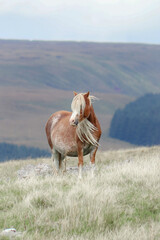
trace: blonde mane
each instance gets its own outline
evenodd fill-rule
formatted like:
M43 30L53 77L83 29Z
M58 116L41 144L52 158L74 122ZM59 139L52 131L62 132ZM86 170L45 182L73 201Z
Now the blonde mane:
M99 146L99 144L95 138L94 136L94 132L98 130L97 129L89 120L85 119L79 123L76 129L76 132L79 138L82 142L87 142L85 143L91 144L97 147ZM73 99L71 106L71 108L73 112L75 111L80 114L81 109L83 115L85 108L86 105L84 97L84 93L78 93ZM93 96L89 96L89 104L91 105L93 100L97 100L97 98Z
M76 132L79 138L82 142L87 142L85 143L91 144L97 147L99 146L99 144L95 138L94 136L94 132L98 130L97 129L91 122L86 119L85 119L79 123L76 129Z
M81 109L82 109L82 113L84 113L84 110L86 105L85 101L84 96L85 93L80 93L76 95L73 99L72 104L71 102L71 107L72 111L77 111L79 114ZM93 96L88 95L90 96L88 97L89 101L90 106L91 105L93 101L93 100L97 100L97 98Z

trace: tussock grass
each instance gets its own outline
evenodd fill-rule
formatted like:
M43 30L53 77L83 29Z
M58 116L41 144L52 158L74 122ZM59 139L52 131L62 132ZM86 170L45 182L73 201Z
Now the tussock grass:
M58 176L34 176L28 179L18 179L16 175L17 170L30 163L35 164L42 162L51 163L49 159L42 159L22 161L15 161L0 164L0 230L12 227L23 233L21 239L27 240L52 239L76 239L80 240L84 239L135 240L153 240L160 239L160 175L159 171L160 167L160 147L154 147L150 148L140 148L129 150L110 151L97 154L97 170L96 175L93 179L89 171L85 173L82 180L78 180L76 175L67 172L66 174ZM74 166L78 163L74 159L67 162L67 165Z

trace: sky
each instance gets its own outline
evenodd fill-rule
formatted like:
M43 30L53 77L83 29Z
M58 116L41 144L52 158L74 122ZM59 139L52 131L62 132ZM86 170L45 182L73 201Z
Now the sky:
M160 0L0 0L0 39L17 39L40 40L76 41L108 42L130 42L139 43L160 44Z

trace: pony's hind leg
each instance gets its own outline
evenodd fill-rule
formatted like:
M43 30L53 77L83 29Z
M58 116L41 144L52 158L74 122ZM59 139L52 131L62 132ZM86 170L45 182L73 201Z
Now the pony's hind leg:
M57 175L58 174L61 167L62 159L61 160L61 155L57 150L53 148L52 151L52 156L54 167L54 171Z
M83 148L79 146L78 147L78 170L79 168L78 174L78 178L81 179L82 179L82 175L83 165Z
M66 165L67 159L65 155L64 160L64 166L63 173L67 172L66 171Z

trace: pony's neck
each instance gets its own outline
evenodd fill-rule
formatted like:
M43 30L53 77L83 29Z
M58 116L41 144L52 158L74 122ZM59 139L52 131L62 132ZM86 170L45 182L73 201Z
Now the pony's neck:
M96 117L92 104L91 107L91 111L89 117L86 119L89 121L95 126L96 124Z

